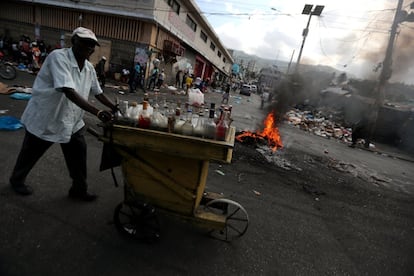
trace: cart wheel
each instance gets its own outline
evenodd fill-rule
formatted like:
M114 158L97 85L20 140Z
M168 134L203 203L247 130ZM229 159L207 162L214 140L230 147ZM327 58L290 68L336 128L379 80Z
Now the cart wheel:
M226 216L226 220L224 229L218 230L212 230L210 233L211 236L217 239L225 241L230 241L235 239L244 235L247 230L249 223L249 218L247 213L245 209L238 203L234 201L223 198L219 198L221 199L216 199L209 202L205 205L205 210L213 213Z
M115 209L114 214L114 222L117 229L120 233L127 237L136 239L141 241L150 242L150 243L155 242L159 239L160 235L160 226L153 207L146 205L119 203Z

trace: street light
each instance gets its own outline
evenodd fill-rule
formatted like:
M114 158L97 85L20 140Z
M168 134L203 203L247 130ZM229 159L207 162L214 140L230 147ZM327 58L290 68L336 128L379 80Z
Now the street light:
M308 35L310 22L313 15L320 16L324 7L323 5L316 5L314 9L313 6L314 5L306 4L303 9L302 14L310 15L309 16L309 17L306 27L303 31L302 36L303 34L303 39L298 57L295 70L297 74L300 62L300 61L302 54L303 49L307 35Z

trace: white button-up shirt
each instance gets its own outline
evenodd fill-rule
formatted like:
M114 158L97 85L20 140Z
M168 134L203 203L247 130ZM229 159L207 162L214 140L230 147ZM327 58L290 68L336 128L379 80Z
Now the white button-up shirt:
M73 88L78 94L86 100L88 100L90 94L95 95L103 93L98 81L93 65L87 59L81 72L71 48L65 48L52 51L43 64L35 80L32 90L32 95L22 116L21 120L27 131L44 140L60 143L65 143L70 141L71 135L81 129L85 124L83 120L84 111L74 103L66 97L62 90L63 87Z

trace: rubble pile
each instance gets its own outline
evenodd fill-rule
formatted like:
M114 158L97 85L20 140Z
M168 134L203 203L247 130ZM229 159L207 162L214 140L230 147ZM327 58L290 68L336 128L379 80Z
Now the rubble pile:
M333 115L328 115L329 119L327 119L323 112L302 111L298 109L292 109L285 114L285 119L288 123L297 127L301 129L322 137L330 138L334 138L342 141L346 143L351 143L352 141L351 137L352 133L352 129L343 126L339 123L332 121Z

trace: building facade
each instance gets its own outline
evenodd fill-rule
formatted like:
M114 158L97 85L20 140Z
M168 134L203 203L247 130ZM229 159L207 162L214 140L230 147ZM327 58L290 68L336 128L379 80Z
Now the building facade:
M102 55L108 57L107 70L112 73L119 73L124 68L129 69L137 62L146 67L146 77L154 65L154 60L159 60L159 68L164 69L167 75L167 83L174 83L175 75L178 70L187 71L202 79L223 80L229 76L233 59L193 0L73 0L4 0L0 12L0 35L18 41L22 35L28 36L33 40L43 40L46 44L66 46L70 46L70 38L72 30L79 26L92 29L98 37L101 47L97 47L95 52L91 59L91 63L96 63Z

